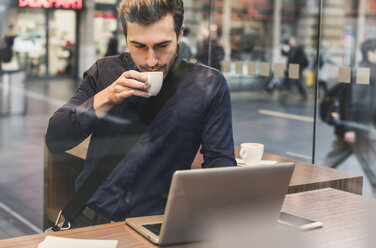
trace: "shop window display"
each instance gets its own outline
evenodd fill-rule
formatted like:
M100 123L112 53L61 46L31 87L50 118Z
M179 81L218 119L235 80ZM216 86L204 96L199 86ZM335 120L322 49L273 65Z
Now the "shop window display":
M16 21L15 30L16 37L14 41L13 50L17 59L19 69L24 69L28 75L37 76L44 75L46 71L46 67L44 61L45 56L46 52L46 44L45 39L46 35L45 28L45 18L43 10L36 9L34 10L26 9L19 10Z
M110 11L96 11L95 15L94 24L94 38L96 46L96 53L98 58L105 56L107 50L108 44L113 32L115 32L117 28L117 21L115 15ZM123 37L117 39L120 41L123 40ZM120 45L117 49L121 49Z
M57 10L52 13L50 21L49 38L49 75L71 75L74 62L74 46L76 38L75 35L75 11Z

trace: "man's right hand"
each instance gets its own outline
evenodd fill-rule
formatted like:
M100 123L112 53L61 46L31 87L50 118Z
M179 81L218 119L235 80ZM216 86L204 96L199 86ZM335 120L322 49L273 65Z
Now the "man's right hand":
M113 83L109 86L103 90L97 93L94 97L94 109L98 118L102 118L116 105L121 103L125 99L131 96L138 96L148 98L152 95L147 91L149 87L146 83L147 79L146 76L137 71L131 70L125 72Z
M287 52L290 50L290 46L285 44L284 43L281 47L282 51Z

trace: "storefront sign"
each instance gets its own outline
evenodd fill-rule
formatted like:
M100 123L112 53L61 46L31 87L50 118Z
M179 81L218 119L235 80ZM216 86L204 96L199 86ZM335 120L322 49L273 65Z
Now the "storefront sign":
M68 9L81 10L82 8L82 4L83 0L19 0L19 7L43 8L61 8Z

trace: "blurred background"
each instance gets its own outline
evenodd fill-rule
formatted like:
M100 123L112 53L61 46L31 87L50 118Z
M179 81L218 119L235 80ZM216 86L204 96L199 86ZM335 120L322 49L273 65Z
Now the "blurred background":
M320 117L319 107L326 94L338 83L357 83L365 85L374 83L376 59L376 47L372 47L363 55L361 49L364 41L376 39L376 0L184 0L185 10L184 23L186 30L181 46L181 51L187 60L207 64L221 70L227 79L231 91L235 145L245 142L257 142L265 144L265 152L330 167L327 154L332 150L332 144L338 140L338 128ZM98 59L104 56L128 51L117 15L118 0L78 0L59 7L40 4L36 1L22 0L0 0L0 47L3 55L0 72L0 239L42 232L43 220L43 204L44 136L49 118L53 112L72 96L77 88L84 72ZM359 156L344 151L338 163L337 169L364 175L363 195L373 197L372 187L358 160ZM369 132L368 137L373 135L373 128L361 122ZM362 114L375 116L371 109ZM365 108L373 108L373 100ZM376 167L376 160L368 166ZM362 63L366 56L369 64Z

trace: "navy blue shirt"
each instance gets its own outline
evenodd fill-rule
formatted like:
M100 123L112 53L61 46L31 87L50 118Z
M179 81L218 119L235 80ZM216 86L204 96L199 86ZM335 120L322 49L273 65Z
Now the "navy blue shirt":
M95 166L106 166L98 163L108 151L116 138L126 130L135 127L130 127L132 117L135 113L148 124L146 130L141 133L140 138L106 179L88 202L89 206L104 216L116 221L123 220L127 217L162 214L164 210L173 172L177 170L189 169L200 146L204 160L202 167L236 166L232 129L230 93L225 78L218 70L199 64L190 64L189 71L186 76L178 82L170 80L175 73L179 73L179 68L189 63L178 57L164 81L160 93L156 96L148 99L135 96L125 99L123 103L116 106L102 119L97 118L93 109L93 98L95 94L109 86L125 71L137 69L129 54L125 53L120 55L103 58L99 60L84 74L84 78L75 95L50 118L46 139L47 146L51 152L62 152L72 148L77 145L90 135L91 137L84 169L76 181L76 189L81 185ZM144 106L150 105L159 100L165 102L161 110L155 113L155 118L148 123L148 116L152 114L149 108L145 114Z

